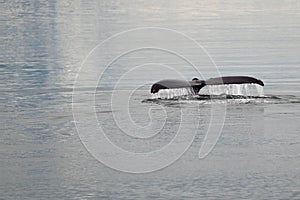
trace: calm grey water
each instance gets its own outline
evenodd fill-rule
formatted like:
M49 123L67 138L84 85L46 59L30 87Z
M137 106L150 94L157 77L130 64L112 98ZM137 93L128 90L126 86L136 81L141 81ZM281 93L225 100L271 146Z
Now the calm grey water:
M253 0L245 1L148 1L67 1L37 1L0 1L0 31L1 35L0 50L0 191L0 199L300 199L300 127L299 123L300 115L300 1L257 1ZM106 69L100 63L104 60L110 60L112 55L126 46L138 42L142 44L154 36L146 33L141 38L139 34L118 45L109 46L102 52L101 57L91 58L86 62L95 68L90 72L80 71L81 63L95 46L117 33L139 27L159 27L175 30L184 34L198 42L208 51L222 75L248 75L262 79L265 83L264 91L266 95L279 97L270 99L236 102L225 99L217 104L227 103L225 121L222 133L213 151L204 159L198 159L198 152L209 124L208 120L211 109L214 102L202 100L185 101L147 101L151 96L148 91L151 83L164 77L172 78L174 74L165 70L156 70L159 63L173 67L188 79L198 75L192 66L170 53L151 49L146 49L131 53L119 58ZM179 160L168 167L151 173L141 174L130 174L111 169L95 159L88 152L80 140L75 127L72 110L72 97L73 85L78 72L85 75L83 86L80 90L84 96L94 90L90 82L92 75L96 71L104 74L99 83L95 98L95 110L100 124L113 142L123 148L135 152L151 151L164 146L172 139L178 128L180 109L187 111L199 108L199 114L191 113L190 119L199 119L200 125L192 144ZM161 110L165 110L168 115L166 128L159 134L152 138L145 140L132 139L121 134L113 119L112 113L119 113L118 106L115 111L107 104L114 85L130 68L148 62L147 70L136 71L136 75L122 79L121 85L127 88L143 86L140 90L133 93L130 106L133 121L146 126L149 120L148 108L153 107L160 121L165 116ZM196 53L190 44L173 39L175 41L164 44L166 48L184 49L184 53L191 59L198 59L197 66L199 71L208 77L215 75L215 70L209 58ZM187 134L195 130L195 120L186 120ZM158 34L154 37L167 41L170 37ZM89 113L82 107L82 114L89 122ZM92 131L87 122L86 132ZM81 103L89 103L84 97Z

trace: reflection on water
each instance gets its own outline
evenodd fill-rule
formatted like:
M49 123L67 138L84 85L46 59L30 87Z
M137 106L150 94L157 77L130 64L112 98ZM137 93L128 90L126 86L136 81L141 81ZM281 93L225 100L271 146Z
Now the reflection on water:
M300 41L299 37L300 3L292 0L277 2L269 0L261 2L252 0L245 2L235 1L153 1L149 2L64 0L60 1L27 0L15 1L1 1L0 86L0 193L2 199L86 199L90 198L129 199L159 199L190 198L194 199L241 198L253 199L260 198L269 199L274 198L299 199L299 151L300 147L299 136L299 63ZM84 94L94 92L95 88L91 87L89 74L94 71L103 72L103 82L99 82L95 97L95 111L100 123L107 132L111 140L125 149L140 152L161 148L172 139L180 121L179 109L199 108L199 115L190 117L197 120L200 125L192 145L176 163L155 173L133 175L119 172L111 169L96 160L86 151L77 134L72 113L72 87L83 60L95 46L109 37L122 31L144 26L169 28L179 31L194 39L206 48L215 62L222 75L245 75L259 78L265 82L265 98L227 99L213 99L202 96L185 99L161 100L152 99L149 90L152 83L165 78L173 78L174 73L161 69L157 63L174 67L188 79L197 76L189 64L167 52L151 50L137 51L119 58L109 66L98 65L97 59L91 61L93 69L86 73L85 87L77 89ZM116 106L114 110L106 103L112 88L117 85L124 89L140 87L139 91L133 93L130 106L132 120L143 127L148 125L148 108L152 106L154 116L158 117L157 127L165 115L161 111L167 109L167 124L163 132L147 140L133 139L120 133L114 122L113 113L123 113ZM198 153L209 125L212 103L227 103L225 121L222 134L212 152L204 160L199 160ZM215 77L211 64L186 43L176 41L168 46L186 50L186 54L201 63L199 69L203 76ZM124 78L120 84L113 82L120 79L129 68L146 63L143 69L129 78ZM103 53L103 58L108 60L113 53L123 48L121 44L107 47ZM150 38L147 34L140 38L128 38L128 45L135 41L143 42ZM194 130L195 121L185 121L189 132ZM89 118L88 112L82 107L82 114Z

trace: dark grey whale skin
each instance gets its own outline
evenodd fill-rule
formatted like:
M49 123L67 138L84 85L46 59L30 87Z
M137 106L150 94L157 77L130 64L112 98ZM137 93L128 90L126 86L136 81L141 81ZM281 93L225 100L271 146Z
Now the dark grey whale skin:
M260 80L252 77L246 76L225 76L223 77L211 78L207 80L199 80L195 78L191 81L182 80L170 79L162 80L157 82L152 85L151 89L151 93L157 93L160 89L185 88L191 87L193 88L195 93L199 93L200 89L207 85L212 85L233 84L257 84L263 86L264 86L264 82Z

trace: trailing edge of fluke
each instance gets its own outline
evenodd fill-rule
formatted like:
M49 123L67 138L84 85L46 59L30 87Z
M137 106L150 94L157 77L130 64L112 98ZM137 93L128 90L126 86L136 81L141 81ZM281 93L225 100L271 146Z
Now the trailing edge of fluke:
M166 89L185 88L192 87L196 94L197 93L201 90L200 89L207 85L212 85L233 84L257 84L263 86L264 86L264 82L260 80L252 77L246 76L225 76L223 77L211 78L207 80L200 80L197 78L193 78L192 81L179 80L175 80L169 79L159 81L153 84L151 88L151 93L156 93L160 90L162 89Z

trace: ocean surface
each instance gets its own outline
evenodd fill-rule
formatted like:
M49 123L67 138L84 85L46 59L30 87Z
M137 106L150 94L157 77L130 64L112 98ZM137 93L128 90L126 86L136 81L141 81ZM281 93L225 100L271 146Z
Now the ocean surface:
M210 1L111 1L107 0L95 1L66 0L56 1L32 0L0 1L0 199L300 199L300 2L296 0L275 1L271 0L259 1L218 0ZM150 95L151 84L162 79L206 79L214 76L253 76L264 81L263 94L260 87L256 95L246 95L251 85L236 89L238 96L222 95L235 87L217 88L218 96L196 95L186 95L186 91L165 91L166 94Z

